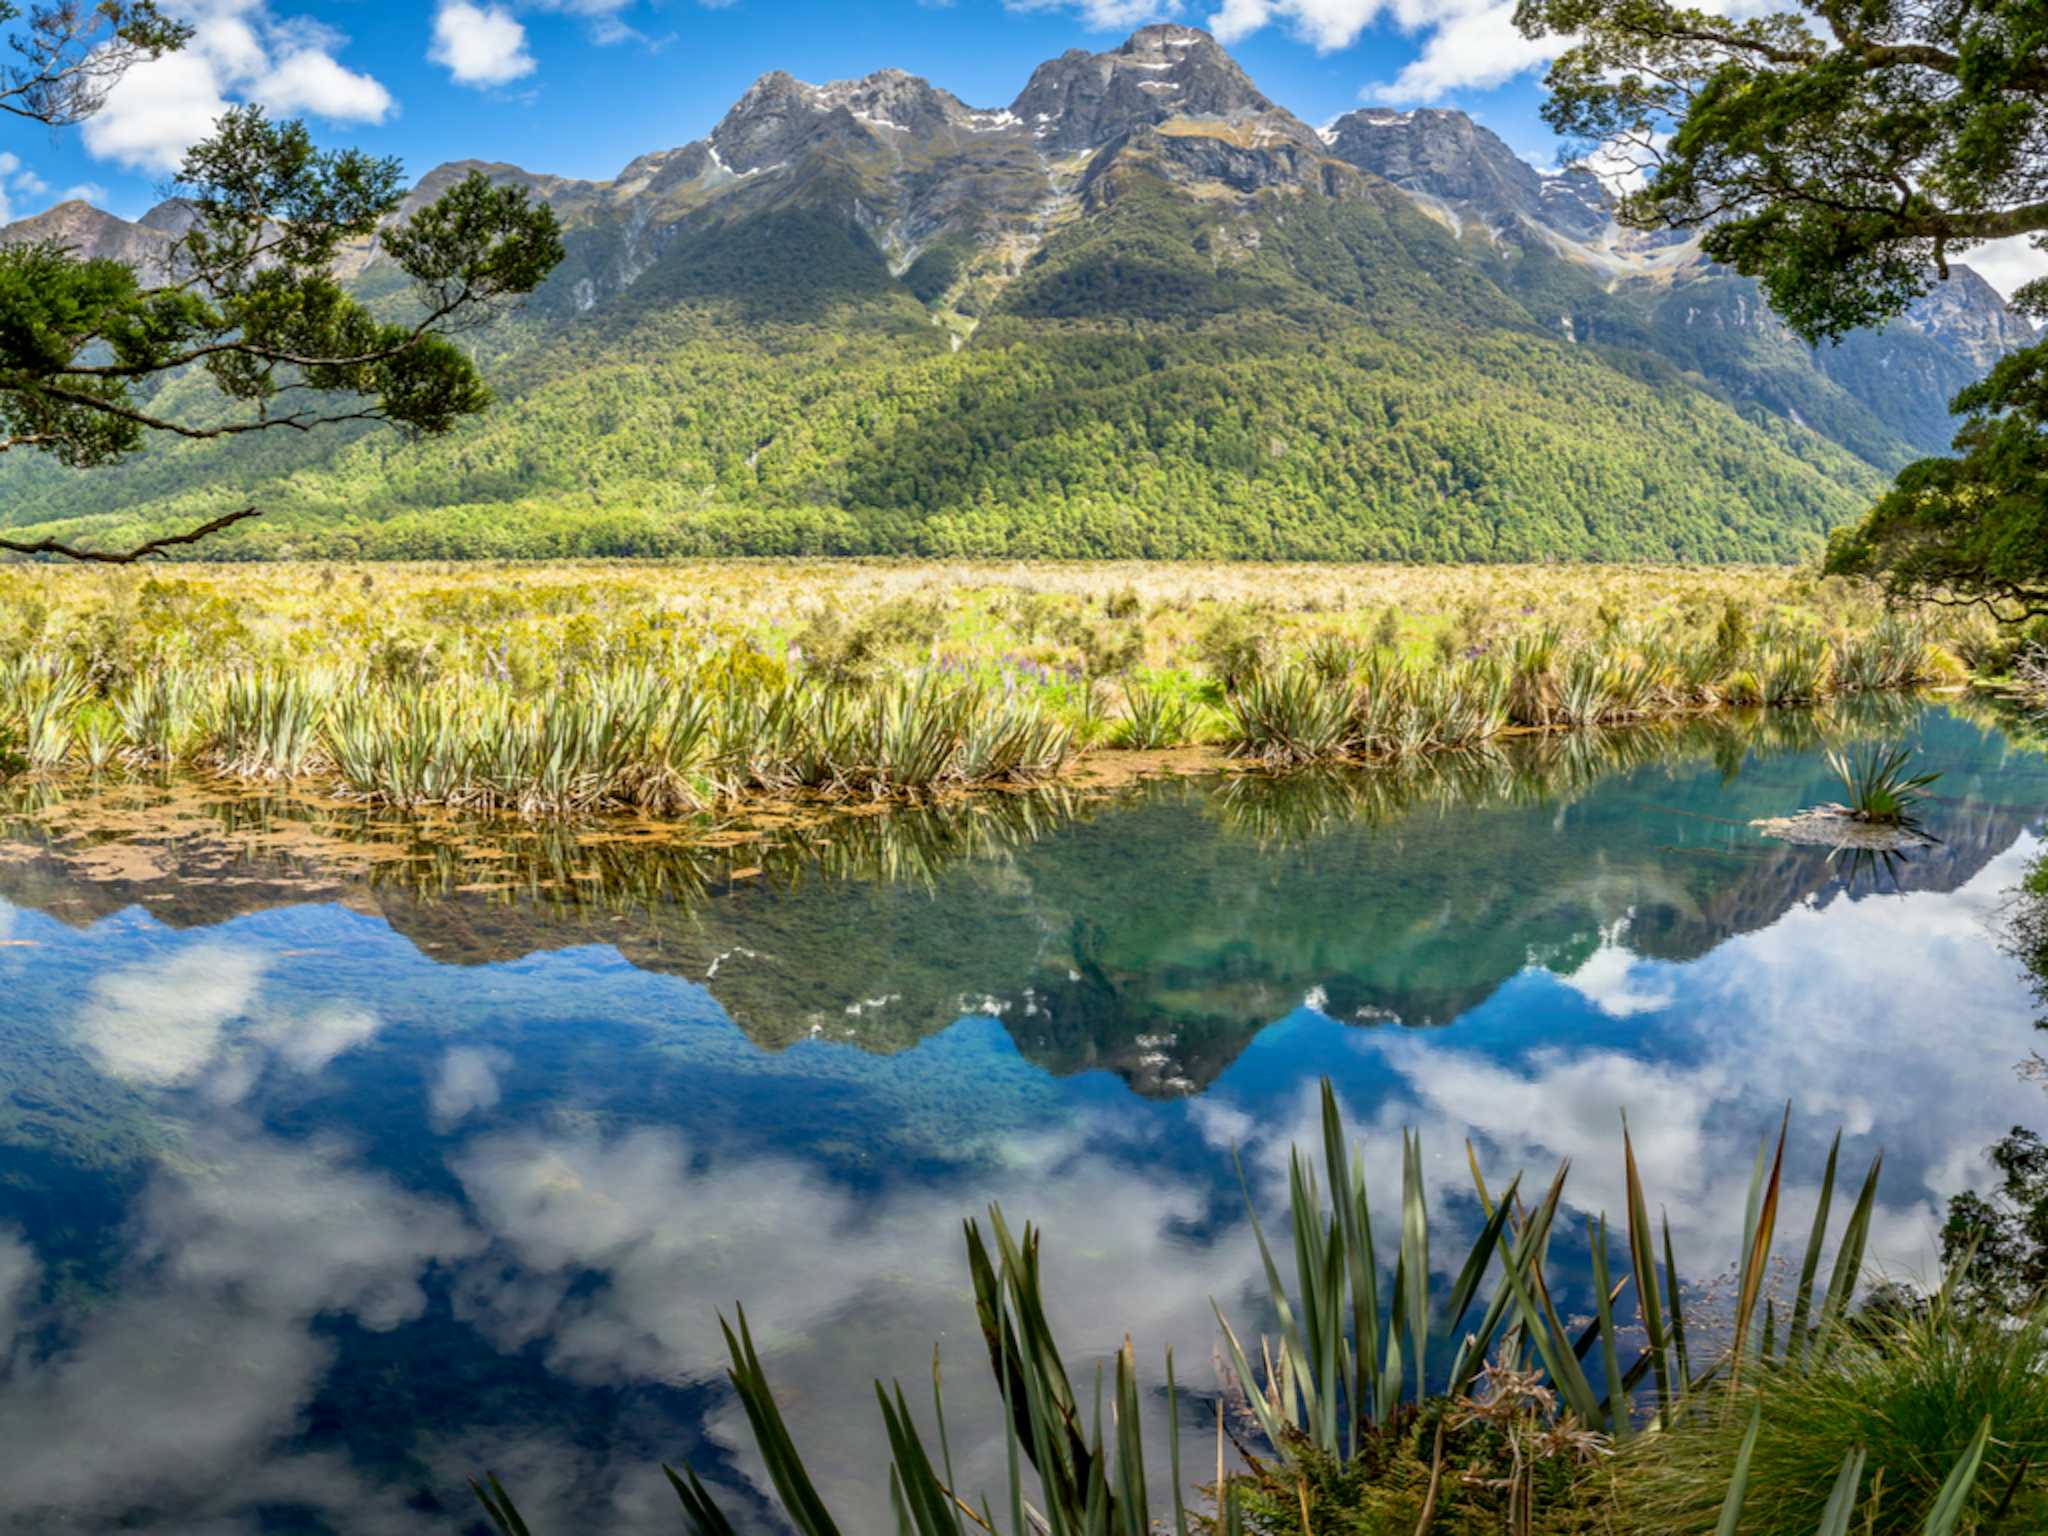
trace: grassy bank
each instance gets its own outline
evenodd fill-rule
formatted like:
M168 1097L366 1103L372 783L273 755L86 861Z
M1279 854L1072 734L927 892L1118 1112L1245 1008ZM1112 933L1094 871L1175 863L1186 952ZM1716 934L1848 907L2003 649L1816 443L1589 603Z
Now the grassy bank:
M1512 730L1577 730L1735 706L1796 707L1839 695L1964 680L1972 666L1999 663L2000 637L1969 617L1885 612L1865 590L1779 568L1520 567L965 566L774 562L621 566L159 568L145 573L17 566L0 573L0 751L15 774L105 774L178 767L240 779L300 781L374 803L546 812L609 809L668 815L759 796L926 797L952 787L1049 780L1080 750L1210 744L1276 767L1470 749Z

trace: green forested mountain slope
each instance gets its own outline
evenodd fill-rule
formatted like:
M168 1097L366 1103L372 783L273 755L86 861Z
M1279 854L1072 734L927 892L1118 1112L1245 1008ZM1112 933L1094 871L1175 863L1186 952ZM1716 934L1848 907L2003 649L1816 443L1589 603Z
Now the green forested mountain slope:
M1355 164L1261 96L1205 34L1161 26L1105 56L1068 55L1041 68L1010 112L978 112L904 75L816 88L769 76L704 143L636 162L614 183L535 182L571 222L570 260L526 312L479 339L500 405L446 438L412 443L387 433L290 434L154 450L119 468L80 476L17 454L0 466L0 521L114 539L254 502L267 510L214 553L427 556L677 552L1409 558L1791 558L1860 506L1912 444L1906 431L1777 338L1697 322L1715 274L1631 287L1550 242L1488 239L1433 199ZM389 281L373 259L357 279L374 292Z

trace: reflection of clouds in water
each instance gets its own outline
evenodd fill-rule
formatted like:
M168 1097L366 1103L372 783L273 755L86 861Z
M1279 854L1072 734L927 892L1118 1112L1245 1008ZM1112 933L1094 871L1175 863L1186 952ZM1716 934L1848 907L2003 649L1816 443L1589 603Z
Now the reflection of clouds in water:
M1612 1017L1623 1018L1664 1011L1677 1002L1677 989L1656 965L1640 961L1626 948L1627 918L1603 932L1599 946L1577 969L1556 978Z
M509 1054L493 1048L455 1047L446 1052L429 1094L429 1112L436 1130L445 1134L471 1114L495 1108L500 1098L499 1075L513 1065Z
M1470 1190L1460 1143L1477 1141L1490 1182L1524 1169L1526 1181L1547 1178L1562 1157L1574 1161L1566 1199L1582 1211L1623 1211L1619 1115L1627 1110L1650 1202L1667 1209L1682 1261L1714 1268L1735 1255L1755 1144L1788 1099L1794 1116L1780 1233L1798 1245L1811 1216L1828 1141L1839 1124L1845 1131L1844 1180L1858 1180L1879 1145L1887 1152L1871 1243L1872 1261L1908 1277L1931 1273L1944 1199L1983 1175L1982 1149L2014 1124L2044 1119L2041 1092L2004 1069L2035 1043L2027 990L2014 965L1985 941L1987 925L2038 845L2025 838L1961 890L1795 908L1766 930L1732 939L1688 967L1683 1006L1646 1036L1642 1055L1608 1046L1541 1045L1510 1061L1458 1047L1456 1031L1440 1036L1379 1032L1357 1037L1355 1047L1384 1061L1396 1080L1359 1129L1372 1171L1399 1168L1399 1128L1422 1127L1433 1203ZM1313 1096L1306 1094L1258 1150L1269 1176L1284 1165L1286 1145L1315 1131ZM1641 996L1671 967L1632 961L1628 988Z
M285 1065L304 1075L315 1075L341 1054L367 1042L379 1031L380 1021L365 1009L344 1005L330 1005L296 1017L273 1015L251 1031L251 1038L271 1046Z
M428 1265L462 1259L481 1245L453 1208L355 1168L337 1143L284 1144L231 1124L194 1135L187 1148L202 1172L156 1175L141 1200L125 1270L109 1300L81 1315L52 1352L18 1358L0 1390L0 1440L9 1446L10 1477L0 1485L0 1521L31 1530L60 1508L71 1523L91 1524L137 1506L169 1505L181 1530L229 1520L265 1500L323 1504L353 1531L407 1531L434 1527L332 1455L278 1453L333 1358L333 1346L312 1331L315 1318L346 1317L367 1330L388 1330L420 1316L426 1301L419 1282ZM17 1315L20 1326L36 1323L31 1306Z
M72 1030L78 1041L108 1074L140 1086L169 1087L190 1085L214 1062L228 1025L245 1014L255 999L266 964L265 957L250 950L203 942L162 959L125 967L97 978Z
M1185 1236L1212 1217L1215 1169L1177 1174L1136 1136L1194 1134L1220 1159L1241 1144L1272 1235L1283 1244L1286 1148L1319 1144L1313 1081L1256 1103L1233 1102L1228 1076L1215 1093L1162 1117L1049 1118L1059 1129L974 1147L972 1166L939 1177L879 1167L855 1186L794 1154L739 1158L665 1128L624 1129L580 1116L468 1140L449 1159L472 1210L405 1191L333 1142L279 1143L230 1112L155 1176L137 1205L125 1271L52 1354L20 1350L0 1387L0 1425L16 1475L0 1489L0 1527L40 1530L55 1507L83 1524L154 1500L178 1529L233 1529L262 1500L308 1502L354 1533L447 1530L449 1515L408 1508L405 1485L335 1454L288 1449L334 1359L326 1322L386 1331L421 1317L434 1268L450 1273L457 1316L506 1353L529 1348L566 1385L692 1384L716 1377L725 1360L716 1311L744 1299L798 1442L853 1527L884 1524L872 1478L884 1450L865 1381L900 1372L917 1401L933 1339L941 1342L963 1482L998 1489L1004 1473L958 1227L991 1200L1046 1227L1047 1298L1079 1379L1129 1331L1151 1382L1170 1343L1190 1385L1207 1385L1212 1297L1255 1329L1256 1251L1229 1195L1212 1236ZM1890 1150L1873 1252L1901 1267L1923 1266L1943 1197L1976 1175L1981 1148L2017 1120L2042 1120L2040 1093L2003 1072L2034 1040L2024 991L1982 927L2032 851L2026 843L1958 892L1800 909L1681 968L1633 958L1618 930L1561 983L1618 1020L1581 1046L1530 1030L1512 1057L1462 1044L1460 1031L1362 1031L1342 1038L1372 1064L1357 1120L1380 1219L1398 1217L1401 1127L1422 1129L1438 1265L1453 1267L1474 1223L1461 1141L1475 1139L1492 1183L1521 1168L1537 1186L1568 1155L1574 1206L1621 1212L1619 1109L1628 1108L1652 1206L1668 1209L1683 1262L1713 1268L1732 1255L1756 1138L1793 1099L1795 1144L1782 1241L1801 1242L1828 1133L1846 1123L1852 1182L1880 1139ZM100 978L70 1028L106 1072L146 1087L205 1085L215 1104L238 1102L265 1069L315 1073L376 1033L374 1015L339 1007L289 1017L261 1006L262 957L207 943ZM421 1424L414 1450L441 1491L486 1465L507 1477L537 1528L673 1528L674 1506L650 1455L580 1448L557 1426L495 1428L483 1402L458 1409L468 1425ZM510 1057L489 1047L453 1046L429 1073L428 1114L444 1133L495 1107ZM38 1328L35 1254L0 1233L0 1361L17 1327ZM708 1428L757 1488L766 1483L738 1408L722 1397Z
M16 1337L19 1312L30 1296L31 1289L40 1277L40 1266L34 1253L20 1235L12 1231L0 1230L0 1369L4 1369L10 1351L9 1347Z
M956 1452L967 1482L996 1486L1003 1474L985 1358L974 1322L959 1222L996 1201L1015 1225L1029 1219L1047 1230L1045 1265L1054 1324L1073 1362L1105 1357L1132 1333L1146 1374L1158 1380L1163 1347L1173 1345L1190 1379L1204 1380L1214 1335L1208 1298L1232 1302L1252 1279L1257 1260L1235 1223L1209 1249L1175 1233L1207 1212L1207 1189L1113 1159L1088 1127L1010 1145L998 1167L942 1189L906 1184L865 1196L828 1180L792 1157L720 1162L668 1131L638 1130L611 1139L584 1132L515 1134L472 1142L456 1159L456 1171L497 1247L463 1272L457 1308L506 1350L543 1338L549 1365L583 1381L697 1380L720 1371L726 1359L716 1313L743 1299L795 1434L829 1496L862 1510L877 1496L871 1472L887 1454L878 1419L862 1408L866 1380L895 1373L918 1377L936 1339L946 1356ZM726 1406L711 1426L758 1485L767 1486L737 1406ZM594 1270L602 1286L575 1283Z
M368 1042L381 1028L377 1016L357 1006L331 1003L297 1014L264 1007L259 998L271 958L257 950L204 941L163 957L116 969L97 978L69 1032L104 1073L141 1088L200 1088L217 1103L234 1104L246 1096L269 1059L303 1075L316 1075L342 1053Z

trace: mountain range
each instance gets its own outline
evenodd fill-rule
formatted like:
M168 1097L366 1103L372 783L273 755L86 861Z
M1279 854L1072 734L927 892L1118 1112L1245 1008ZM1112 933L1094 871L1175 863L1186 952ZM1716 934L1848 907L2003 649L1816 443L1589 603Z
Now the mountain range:
M529 189L562 217L568 257L522 311L471 337L500 401L487 416L429 442L355 429L156 447L118 468L82 474L18 453L0 465L0 523L113 539L255 502L269 513L216 546L218 555L424 556L698 553L1452 559L1783 559L1807 553L1903 463L1947 446L1947 399L2034 332L1962 265L1893 325L1813 349L1773 318L1754 283L1704 260L1695 238L1621 229L1609 188L1584 166L1542 173L1464 113L1360 109L1316 130L1267 98L1206 32L1160 24L1101 54L1074 50L1038 66L1009 107L983 110L895 69L820 86L766 74L699 141L639 156L608 181L575 180L482 160L436 167L408 195L416 207L474 168ZM46 240L151 266L191 216L173 201L132 223L73 202L0 229L0 241ZM373 241L348 253L344 274L371 302L403 310L404 282ZM165 408L206 411L200 380L171 379Z

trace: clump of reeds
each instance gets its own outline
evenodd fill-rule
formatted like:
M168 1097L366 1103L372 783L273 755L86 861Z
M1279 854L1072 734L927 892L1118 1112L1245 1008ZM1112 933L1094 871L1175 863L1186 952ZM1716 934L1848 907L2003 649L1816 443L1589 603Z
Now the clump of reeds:
M1850 814L1857 820L1879 825L1896 826L1910 822L1914 808L1926 797L1929 788L1940 776L1937 771L1910 773L1911 748L1897 745L1889 749L1872 749L1858 753L1830 748L1826 758L1843 785Z
M292 779L306 771L320 749L320 726L338 683L331 673L319 670L298 676L275 666L227 677L212 698L204 733L203 757L208 767L227 776L248 779Z
M1196 737L1199 710L1194 701L1164 685L1131 682L1124 689L1125 713L1115 728L1116 745L1136 750L1155 750L1188 744Z

